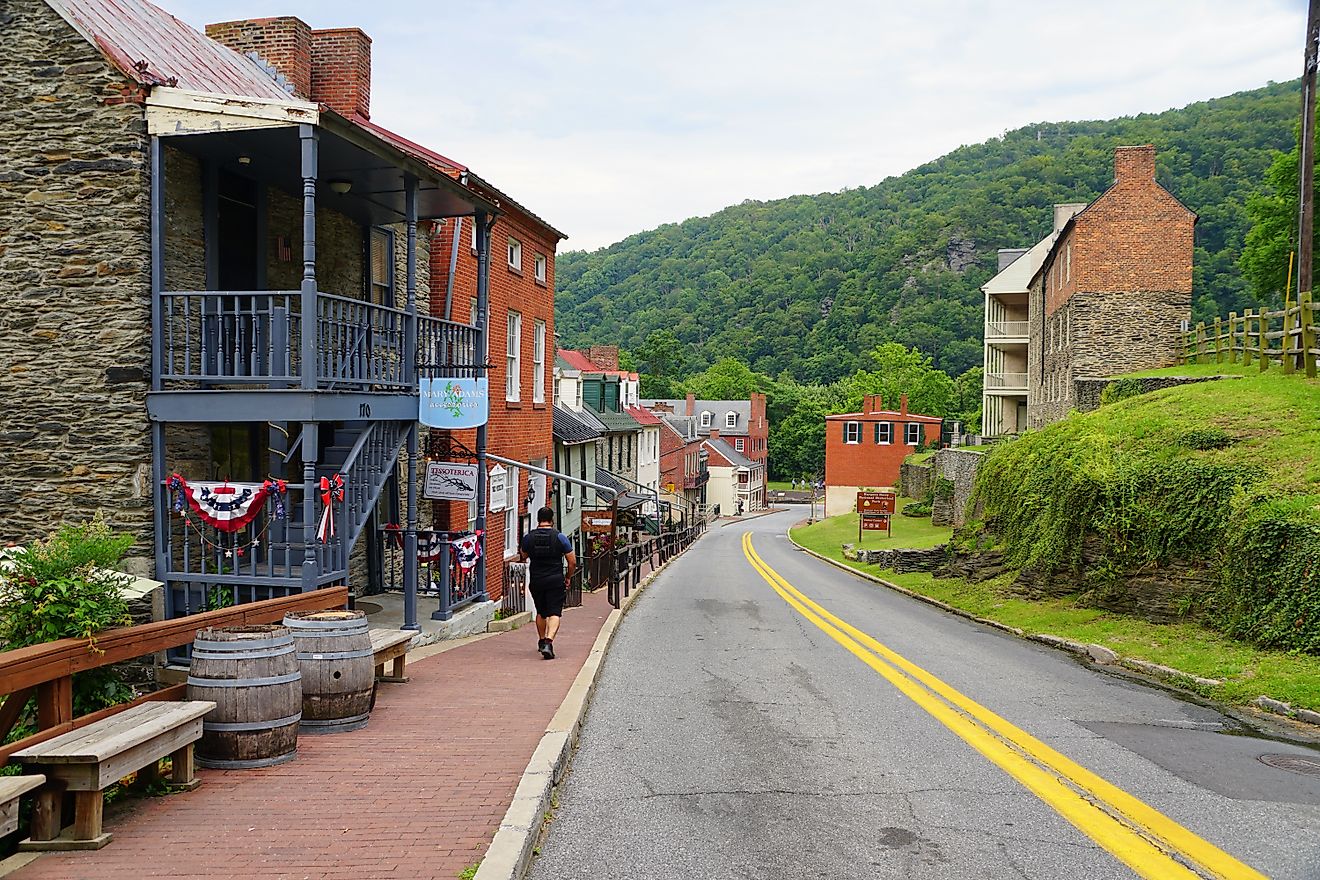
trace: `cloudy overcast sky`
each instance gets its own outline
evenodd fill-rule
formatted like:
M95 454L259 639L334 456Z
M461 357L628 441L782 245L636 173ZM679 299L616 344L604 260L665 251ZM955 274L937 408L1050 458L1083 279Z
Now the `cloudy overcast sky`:
M1299 76L1305 25L1305 0L1114 0L1074 3L1021 0L836 0L829 2L758 0L674 0L664 3L521 0L497 3L348 2L332 0L154 0L196 27L215 20L295 14L315 27L359 26L373 38L372 119L469 166L570 236L566 249L595 249L642 230L712 212L736 202L874 184L952 150L1033 122L1104 118L1161 110Z

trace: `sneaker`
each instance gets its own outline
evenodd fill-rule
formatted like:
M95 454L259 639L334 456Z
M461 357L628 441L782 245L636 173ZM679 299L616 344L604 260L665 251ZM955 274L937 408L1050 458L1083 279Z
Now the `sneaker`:
M552 642L548 639L543 638L538 641L538 651L540 652L544 659L553 659L553 651Z

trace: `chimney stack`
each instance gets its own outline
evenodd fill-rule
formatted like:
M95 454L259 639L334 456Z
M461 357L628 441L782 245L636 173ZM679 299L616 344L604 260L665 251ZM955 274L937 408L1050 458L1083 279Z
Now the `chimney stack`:
M214 23L205 26L206 36L241 54L253 53L276 70L291 85L293 96L305 100L312 100L312 31L306 23L294 16L279 17Z
M619 371L619 347L614 345L592 345L587 352L588 358L598 367L603 370L614 371Z
M690 417L695 415L695 393L688 393L686 396L686 415Z
M712 440L719 440L719 429L715 428L711 428L709 434L709 438Z
M1121 146L1116 148L1114 162L1116 183L1130 182L1153 182L1155 173L1155 147L1150 144L1137 146Z
M900 415L905 416L908 414L908 398L907 394L902 394L900 397Z
M325 104L345 117L352 118L356 115L369 119L371 82L371 38L358 28L335 28L311 31L311 99Z

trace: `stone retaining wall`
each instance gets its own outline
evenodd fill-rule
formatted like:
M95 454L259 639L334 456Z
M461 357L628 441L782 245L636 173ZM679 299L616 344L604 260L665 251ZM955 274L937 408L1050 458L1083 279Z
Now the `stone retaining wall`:
M916 549L901 548L885 550L876 550L858 549L852 544L843 544L843 555L847 560L877 565L900 573L924 571L934 571L944 566L948 557L948 545L942 544L932 548Z
M934 488L934 499L932 507L932 524L959 526L965 525L967 508L974 486L977 471L983 457L982 453L961 449L950 448L939 450L933 458ZM953 483L950 494L942 495L939 482L942 478Z
M1074 381L1076 409L1083 412L1093 411L1100 406L1101 397L1106 387L1118 380L1114 378L1083 378ZM1131 380L1139 383L1141 395L1168 388L1210 381L1240 378L1236 376L1163 376L1159 377L1144 377Z
M920 463L903 462L900 466L899 491L906 497L919 500L926 498L933 490L934 482L934 465L930 458Z

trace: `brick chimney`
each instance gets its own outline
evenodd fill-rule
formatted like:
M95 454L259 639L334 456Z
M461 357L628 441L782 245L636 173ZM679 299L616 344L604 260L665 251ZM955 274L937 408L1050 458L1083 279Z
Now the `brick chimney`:
M1115 183L1121 183L1129 181L1136 182L1154 181L1156 148L1150 144L1137 146L1120 146L1115 149Z
M686 396L686 415L690 417L695 415L695 393L688 393Z
M905 393L900 396L900 415L906 416L908 413L908 397Z
M587 354L588 358L601 369L615 371L619 370L619 346L593 346L589 348Z
M875 411L874 400L874 395L864 394L862 406L862 414L865 415L869 414Z
M371 82L371 38L359 28L335 28L311 31L311 96L313 100L323 103L342 115L351 118L356 115L369 119Z
M759 428L764 426L766 415L766 397L764 393L756 392L752 392L750 396L751 409L749 429L753 427Z
M294 96L306 100L312 99L312 31L306 23L292 15L271 18L240 20L205 25L206 36L242 54L254 53L278 72L291 84Z
M709 439L714 440L719 440L719 429L711 427L709 434Z

